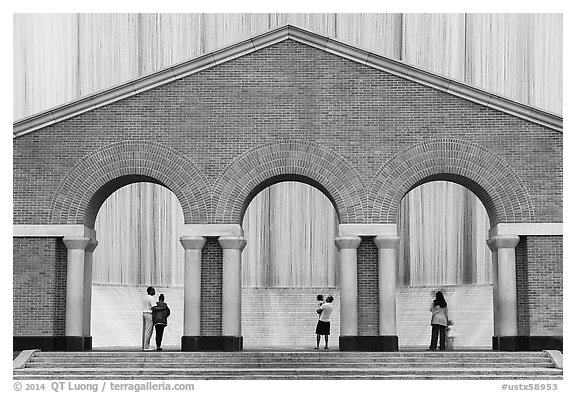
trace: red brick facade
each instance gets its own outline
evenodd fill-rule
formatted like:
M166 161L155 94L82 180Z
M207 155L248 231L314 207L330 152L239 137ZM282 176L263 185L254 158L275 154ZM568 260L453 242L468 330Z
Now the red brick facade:
M217 238L208 238L208 239L202 251L202 271L201 284L203 289L201 299L201 334L208 336L217 336L221 335L222 293L222 250L218 242Z
M379 335L379 320L378 265L378 251L373 241L373 237L362 237L362 241L357 250L358 255L357 270L358 300L358 335L375 336Z
M14 143L14 224L82 224L92 228L100 205L115 190L134 181L152 181L170 188L180 200L186 223L240 223L250 199L267 186L282 180L299 180L320 188L334 204L341 223L395 223L400 201L409 190L430 180L456 181L474 191L486 206L492 225L500 223L562 222L562 133L520 118L290 40L286 41L15 138ZM20 238L14 240L14 335L62 335L65 276L61 241ZM562 322L562 242L553 236L524 239L525 258L520 267L518 287L526 304L519 305L519 318L526 334L557 331ZM202 334L218 336L220 303L218 279L221 275L221 251L215 239L210 239L203 250L203 288L210 287L203 295ZM359 250L359 296L374 296L377 285L377 249L364 240ZM378 313L359 304L359 334L377 335ZM29 316L34 312L35 287L39 296L48 293L56 299L31 321Z
M14 238L13 247L13 295L14 299L13 318L14 335L47 336L64 336L66 308L66 248L61 239L47 238Z
M563 307L562 286L563 274L562 251L562 236L527 236L522 238L516 249L517 265L518 321L519 334L542 336L563 334Z

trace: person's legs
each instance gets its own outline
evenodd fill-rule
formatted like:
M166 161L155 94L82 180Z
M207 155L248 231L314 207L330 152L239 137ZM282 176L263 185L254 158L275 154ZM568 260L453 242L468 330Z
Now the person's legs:
M152 317L151 313L144 313L144 319L145 323L144 330L145 335L144 336L143 348L146 349L144 350L149 349L151 337L152 337L153 330L153 326Z
M161 350L161 345L163 336L163 332L165 327L166 326L162 324L158 324L156 325L155 326L156 334L156 338L155 336L157 350Z
M440 345L439 349L441 350L445 350L446 336L446 326L439 326L440 340Z
M141 349L144 350L145 348L145 341L146 323L145 314L142 314L142 342Z
M325 348L323 349L328 349L328 343L329 335L325 335L324 338L325 336Z
M315 341L317 341L317 345L316 345L315 349L319 349L319 344L321 335L319 334L315 335L317 336L317 340Z
M438 337L439 329L439 325L433 324L432 326L432 330L431 341L429 349L431 350L435 350L437 346Z

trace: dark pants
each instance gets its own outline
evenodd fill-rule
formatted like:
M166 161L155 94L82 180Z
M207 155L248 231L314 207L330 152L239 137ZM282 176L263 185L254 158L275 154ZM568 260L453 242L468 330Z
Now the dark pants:
M433 323L432 328L432 335L431 340L430 349L435 350L437 347L438 335L440 335L440 344L439 348L440 350L444 350L445 348L446 326L438 325Z
M157 348L160 348L163 336L165 325L161 324L156 324L155 326L156 336L155 334L156 344Z

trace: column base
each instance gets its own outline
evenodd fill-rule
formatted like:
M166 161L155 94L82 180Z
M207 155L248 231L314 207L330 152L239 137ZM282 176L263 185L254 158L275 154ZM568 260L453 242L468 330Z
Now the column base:
M79 336L13 336L13 350L39 349L42 351L83 351L85 348L85 337ZM91 336L90 338L90 349L91 347Z
M84 350L92 350L92 337L90 336L86 336L82 338L84 339Z
M502 337L492 337L492 349L502 351L530 351L553 350L563 351L563 336L506 336Z
M364 351L387 352L391 352L398 351L398 337L394 335L395 336L339 336L339 347L340 351Z
M182 336L181 343L181 350L184 351L239 351L243 349L243 337L231 336Z

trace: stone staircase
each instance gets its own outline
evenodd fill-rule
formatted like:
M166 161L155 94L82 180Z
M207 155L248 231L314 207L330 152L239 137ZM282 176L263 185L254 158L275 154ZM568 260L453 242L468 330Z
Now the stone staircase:
M563 379L563 372L555 366L547 352L506 352L480 351L428 352L424 351L402 352L340 352L333 350L294 352L271 351L213 352L121 352L103 351L81 352L36 352L29 358L24 367L13 371L14 379L23 380L34 379L85 380L121 380L132 379L149 380L264 379L392 379L396 380L421 379L461 380L468 379Z

